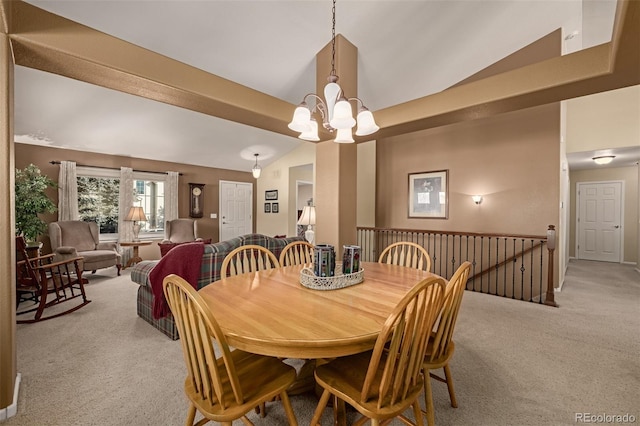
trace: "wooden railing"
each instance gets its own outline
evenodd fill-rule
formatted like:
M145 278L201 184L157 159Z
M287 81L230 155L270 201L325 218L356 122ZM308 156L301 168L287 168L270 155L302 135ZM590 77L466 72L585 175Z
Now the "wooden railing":
M555 244L555 228L550 226L546 235L518 235L471 233L442 231L357 227L357 243L361 248L362 261L377 261L379 255L386 246L399 241L410 241L421 245L429 252L432 262L432 271L448 280L464 261L472 262L472 269L467 285L467 290L474 291L547 305L556 306L554 299L553 266L553 251Z

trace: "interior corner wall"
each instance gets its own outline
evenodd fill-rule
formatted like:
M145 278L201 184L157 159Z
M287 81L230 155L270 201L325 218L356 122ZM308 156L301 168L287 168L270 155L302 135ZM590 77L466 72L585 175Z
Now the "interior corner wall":
M376 149L377 186L376 195L376 227L467 232L545 235L549 224L558 225L559 213L560 164L559 160L560 126L560 104L556 103L467 122L459 123L399 136L377 140ZM433 171L448 170L449 211L448 219L408 218L408 173ZM483 195L481 205L475 205L470 197L476 194Z
M300 146L267 166L263 166L261 177L257 179L256 202L256 232L266 235L295 235L295 225L290 229L290 218L295 218L295 192L290 188L295 188L295 177L290 178L290 168L305 165L311 165L313 169L313 178L311 182L315 182L315 144L310 142L301 142ZM265 195L266 190L278 190L278 199L270 202L278 202L279 213L264 213Z
M584 182L624 181L624 220L622 227L623 262L637 263L640 249L638 244L639 220L639 171L637 165L626 167L579 170L570 172L571 207L570 218L569 253L571 257L576 257L576 245L577 231L576 226L577 204L576 189L577 183Z

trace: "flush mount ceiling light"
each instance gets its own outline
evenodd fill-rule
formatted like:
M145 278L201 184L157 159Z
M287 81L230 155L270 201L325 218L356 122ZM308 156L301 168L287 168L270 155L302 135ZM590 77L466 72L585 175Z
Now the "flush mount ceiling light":
M258 164L258 158L259 154L257 153L255 154L254 155L256 160L255 164L252 169L252 173L254 178L259 178L261 174L261 168Z
M334 141L338 143L354 143L352 129L357 123L357 129L355 133L358 136L365 136L376 132L379 128L375 122L373 115L358 97L346 98L339 84L335 69L335 8L336 0L333 0L332 17L332 47L331 70L327 84L324 89L324 100L319 96L313 93L306 94L299 106L295 109L292 121L288 126L291 130L300 132L299 138L311 141L319 141L318 132L318 123L311 113L319 112L324 129L337 133ZM360 105L356 119L353 118L351 102L353 101ZM311 110L305 101L310 97L315 99L315 105Z
M608 164L616 157L613 155L609 155L607 156L601 156L593 157L592 159L595 163L601 165Z

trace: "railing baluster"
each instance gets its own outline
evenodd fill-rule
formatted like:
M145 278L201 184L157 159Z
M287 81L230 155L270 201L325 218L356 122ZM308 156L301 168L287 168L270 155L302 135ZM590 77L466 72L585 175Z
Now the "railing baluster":
M544 304L545 279L548 275L546 293L553 291L553 261L553 251L545 249L548 237L540 236L526 236L419 230L407 229L387 229L358 227L357 232L357 240L362 249L364 260L377 262L377 253L392 243L400 241L412 241L424 247L431 256L433 272L448 279L465 260L470 261L473 267L473 273L468 279L467 290ZM534 250L540 250L539 266L534 254ZM525 281L529 283L525 292ZM495 237L495 247L491 246ZM519 264L520 274L516 273ZM530 252L529 258L524 257Z

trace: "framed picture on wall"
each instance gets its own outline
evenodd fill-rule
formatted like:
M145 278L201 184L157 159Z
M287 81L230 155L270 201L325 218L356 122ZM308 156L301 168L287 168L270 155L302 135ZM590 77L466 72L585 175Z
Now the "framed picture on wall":
M271 210L272 213L279 213L279 203L275 202L277 203L272 203Z
M277 200L278 198L278 190L269 190L265 191L265 200Z
M264 213L271 213L271 203L264 203Z
M413 218L425 218L448 219L448 170L440 170L427 172L411 173L408 176L408 217Z

